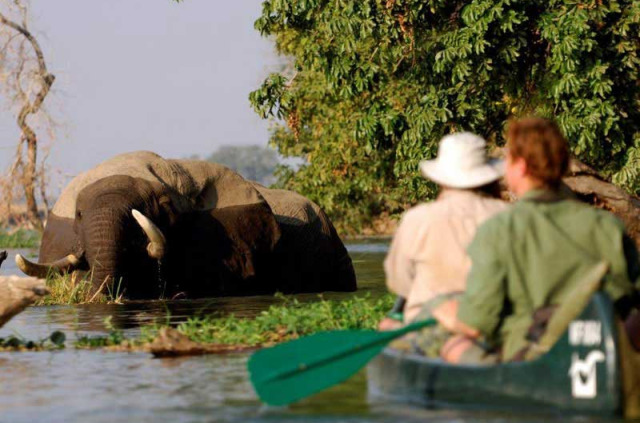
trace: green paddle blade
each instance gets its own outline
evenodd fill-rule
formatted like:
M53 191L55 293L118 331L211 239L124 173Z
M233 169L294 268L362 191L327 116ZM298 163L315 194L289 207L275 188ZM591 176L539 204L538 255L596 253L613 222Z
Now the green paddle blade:
M270 405L285 405L301 399L348 379L376 355L392 340L407 333L437 323L433 318L415 323L394 331L379 332L371 330L348 330L321 332L305 337L258 351L251 356L248 365L252 383L260 399Z

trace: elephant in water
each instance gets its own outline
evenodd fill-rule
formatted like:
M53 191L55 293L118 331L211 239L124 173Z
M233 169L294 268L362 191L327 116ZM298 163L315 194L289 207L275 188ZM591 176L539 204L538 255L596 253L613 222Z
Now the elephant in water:
M21 270L28 275L42 277L49 272L91 271L94 290L108 283L118 284L128 299L171 297L180 294L190 298L225 295L242 295L284 292L352 291L357 288L352 261L328 217L315 203L293 192L269 189L247 180L226 167L203 161L165 159L152 152L134 152L117 156L74 178L65 189L51 211L43 236L38 264L18 255L16 261Z

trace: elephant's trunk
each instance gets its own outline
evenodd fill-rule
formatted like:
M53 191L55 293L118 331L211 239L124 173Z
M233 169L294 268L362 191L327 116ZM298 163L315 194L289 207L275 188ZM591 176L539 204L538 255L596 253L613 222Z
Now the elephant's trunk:
M95 289L103 289L104 286L111 283L119 277L116 273L117 269L117 258L114 254L101 253L96 255L92 262L92 282Z
M125 229L120 221L123 217L121 212L109 209L97 210L92 216L87 216L87 223L84 234L84 243L86 251L86 258L92 270L92 281L95 289L99 289L113 281L123 276L118 273L120 266L121 256L126 247Z

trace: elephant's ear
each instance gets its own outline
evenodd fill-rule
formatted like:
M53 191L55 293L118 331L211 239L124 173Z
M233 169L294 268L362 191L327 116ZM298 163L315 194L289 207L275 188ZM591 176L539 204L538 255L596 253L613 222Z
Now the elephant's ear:
M256 203L193 212L181 215L169 234L170 242L176 242L181 248L171 250L172 257L193 274L198 275L198 279L215 281L216 285L213 294L217 295L251 291L253 277L263 273L262 269L267 269L272 258L274 248L280 237L280 229L270 209L266 204ZM188 288L195 295L211 295L210 286L196 284Z
M247 180L236 172L222 165L201 161L175 160L191 177L191 186L196 188L190 192L194 210L208 210L215 216L219 216L222 222L229 222L232 216L236 216L233 224L224 223L230 234L235 234L238 240L242 239L247 246L257 251L272 251L280 237L280 231L274 214L268 202L256 187L254 182Z
M246 205L221 208L211 210L210 215L218 224L223 234L227 248L218 251L226 268L236 275L240 275L244 279L255 275L258 267L270 259L271 254L280 238L280 229L270 208L266 203L256 203Z
M202 236L202 228L209 227L208 223L218 228L215 232L223 235L225 247L215 241L209 241L217 251L216 255L221 258L226 268L245 278L255 274L255 265L268 257L274 249L280 238L280 229L272 209L253 183L227 167L218 164L202 161L177 160L170 161L175 168L180 169L183 175L188 175L188 183L182 183L174 190L190 200L189 208L194 212L190 217L199 221L199 233L193 235L198 237Z

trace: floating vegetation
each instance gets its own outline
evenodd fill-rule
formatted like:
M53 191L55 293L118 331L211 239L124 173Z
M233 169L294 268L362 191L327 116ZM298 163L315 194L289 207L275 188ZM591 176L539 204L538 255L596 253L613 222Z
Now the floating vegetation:
M393 304L394 298L391 294L372 301L369 295L342 300L326 300L319 296L320 300L316 302L301 302L292 297L278 295L284 302L271 306L254 318L238 318L233 315L223 316L212 315L192 318L172 328L167 322L142 326L139 336L127 337L122 330L113 325L111 316L105 319L106 335L96 336L78 336L72 346L78 349L92 349L105 348L118 351L148 351L159 357L216 353L224 353L264 347L321 331L349 329L374 329ZM0 338L0 351L52 350L64 348L65 334L56 330L49 338L38 341L29 341L17 336ZM86 288L75 288L74 299L82 299Z
M41 235L38 231L22 229L16 229L18 230L8 231L4 230L0 231L0 248L38 248L41 240Z
M141 346L152 340L155 335L155 329L151 335L145 335L149 332L149 328L144 328L141 335L137 338L126 338L123 331L115 327L112 322L112 316L108 316L104 321L104 325L108 331L107 335L97 336L78 336L74 343L74 347L80 349L89 349L121 346L125 344L133 346Z
M5 338L0 338L0 351L32 351L53 350L64 349L66 337L64 333L59 331L55 331L47 338L37 341L31 341L15 335L11 335Z
M204 343L239 344L251 346L272 344L289 340L320 331L351 329L374 329L393 304L394 298L390 294L373 301L368 295L363 297L355 297L345 300L324 300L320 295L321 301L300 303L296 298L282 296L285 303L271 306L254 318L238 318L232 315L224 317L209 316L192 318L177 326L177 330L196 342Z
M271 345L293 339L320 331L348 329L374 329L393 304L394 298L391 294L373 301L368 295L344 300L324 300L321 295L318 302L301 302L291 297L281 296L283 303L271 306L254 318L239 318L232 315L223 317L212 315L192 318L178 325L175 329L189 340L203 347L199 349L205 353L211 352L234 351L229 346L239 347L234 350L253 348ZM126 338L123 332L113 327L109 319L105 323L109 331L108 335L95 337L79 337L74 346L78 348L124 347L120 349L153 351L155 355L163 356L162 351L156 355L158 336L171 327L167 324L158 324L143 326L141 333L137 338ZM192 353L197 347L191 346L188 350Z

